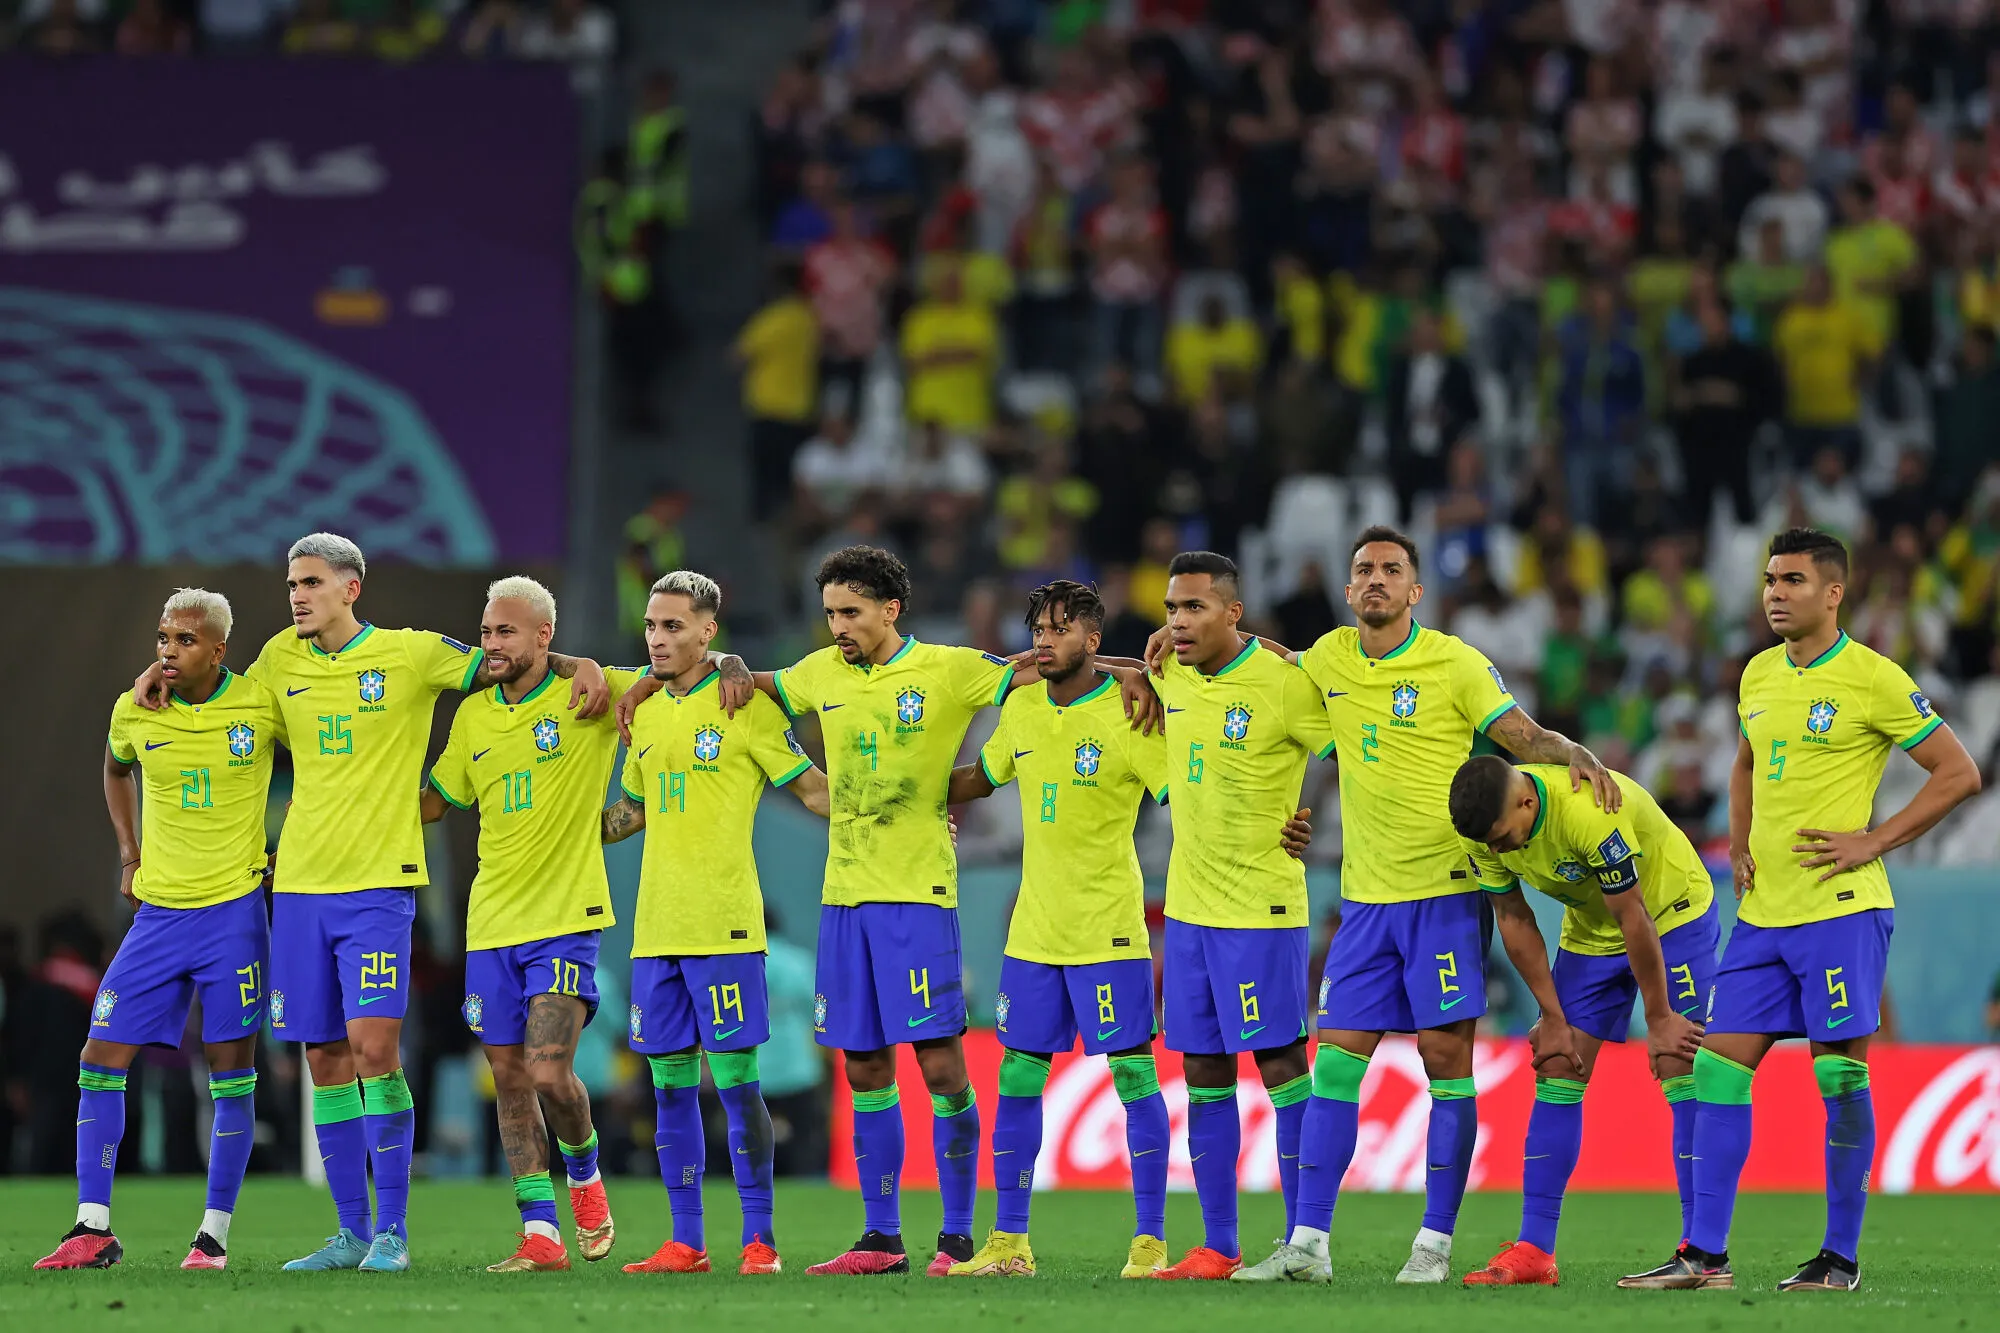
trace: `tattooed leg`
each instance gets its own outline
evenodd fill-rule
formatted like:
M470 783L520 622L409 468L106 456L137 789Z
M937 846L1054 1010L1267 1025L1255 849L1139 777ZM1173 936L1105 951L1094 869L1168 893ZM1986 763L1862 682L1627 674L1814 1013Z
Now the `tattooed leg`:
M548 1136L534 1082L530 1076L521 1045L489 1046L484 1048L495 1081L496 1109L501 1141L510 1174L516 1177L546 1172L548 1167Z
M585 1014L584 1002L572 996L544 994L531 998L523 1050L524 1062L534 1090L538 1093L549 1124L561 1143L583 1144L593 1135L588 1093L573 1072L573 1061Z

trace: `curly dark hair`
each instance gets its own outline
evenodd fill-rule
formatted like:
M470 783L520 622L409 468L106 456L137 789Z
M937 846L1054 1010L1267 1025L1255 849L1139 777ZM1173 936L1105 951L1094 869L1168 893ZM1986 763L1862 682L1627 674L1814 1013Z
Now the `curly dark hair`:
M821 590L831 584L847 585L869 599L880 602L897 601L906 612L910 607L911 581L908 569L899 557L884 549L863 545L855 545L836 550L823 559L816 574L816 584Z
M1095 587L1070 580L1056 580L1033 589L1029 595L1025 623L1032 630L1044 609L1048 609L1057 623L1080 622L1095 630L1102 630L1105 618L1104 606Z

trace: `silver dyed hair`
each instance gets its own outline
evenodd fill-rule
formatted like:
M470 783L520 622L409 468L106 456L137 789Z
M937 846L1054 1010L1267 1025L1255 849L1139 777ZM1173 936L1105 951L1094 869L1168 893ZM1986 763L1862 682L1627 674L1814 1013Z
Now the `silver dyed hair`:
M719 586L712 578L695 571L683 569L673 571L661 577L651 587L650 594L668 593L687 596L696 612L713 616L719 613L722 596Z
M551 592L543 585L530 577L517 575L502 578L491 583L487 590L488 602L504 598L523 601L552 628L557 620L556 602Z
M163 618L179 612L197 611L202 614L206 627L222 641L228 640L233 624L233 616L229 602L222 594L201 588L182 587L175 590L165 603L162 614Z
M365 580L366 566L362 553L356 544L343 536L329 532L316 532L301 538L292 545L288 554L288 561L304 557L315 557L321 559L337 572L344 572L359 580Z

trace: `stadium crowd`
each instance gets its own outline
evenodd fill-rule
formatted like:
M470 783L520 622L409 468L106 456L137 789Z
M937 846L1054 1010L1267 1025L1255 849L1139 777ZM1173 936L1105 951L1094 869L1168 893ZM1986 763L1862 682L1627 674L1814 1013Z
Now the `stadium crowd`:
M1018 649L1020 593L1054 576L1095 580L1115 614L1107 651L1131 653L1159 620L1166 559L1189 547L1236 553L1254 626L1300 648L1349 614L1340 594L1347 536L1371 519L1401 520L1425 548L1426 619L1480 646L1537 713L1643 780L1700 841L1721 832L1736 675L1769 640L1756 603L1763 542L1772 530L1810 521L1856 547L1849 632L1907 665L1984 759L2000 730L1994 635L2000 611L2000 468L1996 464L2000 127L1988 114L2000 76L2000 16L1985 6L1846 0L1617 0L1391 5L1381 0L849 0L827 6L812 45L779 71L757 116L761 198L775 291L738 340L760 513L790 545L804 609L817 555L857 540L891 545L912 565L919 636ZM1977 861L1997 850L1968 814L1919 854ZM1893 806L1918 774L1899 763L1882 797Z

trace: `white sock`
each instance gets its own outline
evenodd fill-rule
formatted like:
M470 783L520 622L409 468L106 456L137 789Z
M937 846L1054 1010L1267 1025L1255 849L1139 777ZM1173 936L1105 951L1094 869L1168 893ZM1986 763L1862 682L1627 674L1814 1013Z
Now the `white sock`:
M110 1231L110 1212L108 1204L99 1204L79 1203L76 1218L76 1224L87 1226L95 1230Z
M570 1188L583 1188L602 1180L601 1170L594 1170L587 1179L579 1180L572 1177L568 1178L568 1184Z
M538 1220L525 1222L524 1227L525 1233L532 1236L542 1236L550 1240L560 1242L560 1233L554 1224Z
M1290 1244L1305 1249L1317 1257L1326 1257L1328 1253L1329 1235L1326 1231L1301 1225L1295 1225L1290 1238Z
M227 1211L206 1209L199 1230L207 1234L226 1249L233 1214Z
M1452 1234L1421 1226L1415 1238L1414 1246L1433 1250L1449 1258L1452 1247Z

